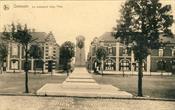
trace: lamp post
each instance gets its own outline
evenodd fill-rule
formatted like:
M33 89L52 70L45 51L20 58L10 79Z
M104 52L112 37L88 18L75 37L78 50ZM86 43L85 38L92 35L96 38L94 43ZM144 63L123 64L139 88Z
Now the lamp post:
M103 69L104 65L103 67L104 64L104 60L103 62L104 58L103 56L101 59L101 73L103 77Z
M126 56L127 52L126 48L127 50L126 45L126 41L124 40L123 53L124 61L123 59L124 62L122 63L126 62ZM125 71L124 68L125 70L124 66L126 65L123 65L123 78L125 75Z
M160 42L161 48L162 50L160 54L161 58L161 63L160 61L161 65L161 77L163 75L164 63L164 57L163 59L164 55L164 51L163 53L164 48L164 44L162 38Z

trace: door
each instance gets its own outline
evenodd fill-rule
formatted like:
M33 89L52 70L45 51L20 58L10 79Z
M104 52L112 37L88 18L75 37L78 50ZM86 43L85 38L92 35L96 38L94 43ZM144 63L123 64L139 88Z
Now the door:
M51 60L49 60L48 63L48 72L52 72L52 65L53 61Z

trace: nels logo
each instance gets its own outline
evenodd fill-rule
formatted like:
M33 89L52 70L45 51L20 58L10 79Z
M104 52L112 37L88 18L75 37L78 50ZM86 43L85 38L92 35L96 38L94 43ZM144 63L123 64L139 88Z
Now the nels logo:
M10 8L10 6L8 5L4 5L3 8L5 11L9 10Z

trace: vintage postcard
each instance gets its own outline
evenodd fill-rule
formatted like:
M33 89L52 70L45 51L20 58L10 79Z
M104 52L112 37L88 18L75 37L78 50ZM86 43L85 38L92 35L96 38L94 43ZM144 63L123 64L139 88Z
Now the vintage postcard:
M0 110L93 110L149 110L174 110L175 106L175 0L0 0Z

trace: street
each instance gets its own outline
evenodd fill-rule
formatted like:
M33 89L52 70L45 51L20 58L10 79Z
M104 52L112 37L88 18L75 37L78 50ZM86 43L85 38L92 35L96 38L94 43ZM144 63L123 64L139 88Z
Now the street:
M175 102L171 101L163 101L145 100L136 100L116 99L102 99L86 98L82 98L62 97L46 97L28 96L0 96L0 110L157 110L174 110L175 106Z

